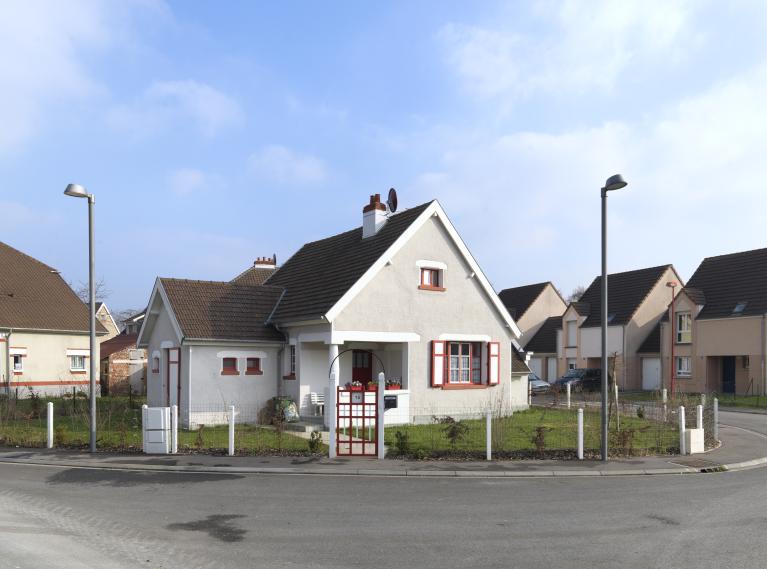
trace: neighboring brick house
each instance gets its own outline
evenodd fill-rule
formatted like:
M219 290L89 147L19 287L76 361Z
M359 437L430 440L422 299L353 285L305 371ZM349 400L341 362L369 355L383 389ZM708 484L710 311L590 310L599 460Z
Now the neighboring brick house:
M277 258L275 253L271 258L267 257L259 257L255 260L253 265L241 273L229 282L232 284L243 285L263 285L267 279L273 275L277 268Z
M5 244L0 242L0 390L26 396L32 392L49 395L60 395L74 388L87 388L90 381L90 347L89 336L90 322L88 308L60 276L59 271ZM97 319L97 338L108 333Z
M641 389L643 384L643 363L640 348L666 312L673 290L666 286L669 281L682 282L672 264L608 275L608 320L607 349L610 360L608 365L614 372L619 386L623 389ZM557 341L558 357L558 374L563 375L566 370L576 368L597 368L601 366L601 278L597 276L577 302L572 302L564 313Z
M96 302L96 317L106 331L107 333L100 337L98 341L102 343L118 335L120 332L119 328L107 306L104 302Z
M767 352L767 248L705 258L673 302L673 331L671 325L671 306L665 315L661 327L659 346L663 352L663 384L670 389L672 370L676 390L683 392L709 392L765 395L767 391L765 356ZM672 337L675 362L671 365Z
M146 379L147 363L146 350L138 348L135 343L139 335L135 334L120 334L102 343L100 348L101 354L101 381L102 395L125 395L131 392L136 395L143 395L146 391Z

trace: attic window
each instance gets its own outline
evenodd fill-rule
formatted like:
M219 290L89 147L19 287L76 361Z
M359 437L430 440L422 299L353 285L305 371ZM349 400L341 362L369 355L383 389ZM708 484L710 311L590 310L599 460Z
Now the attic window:
M732 312L733 315L738 315L743 313L748 303L744 301L740 301L742 302L738 302Z
M616 313L609 313L607 318L607 322L610 323L612 322L616 315L614 314Z
M423 290L444 291L443 274L442 269L427 267L422 267L420 270L420 280L419 289Z

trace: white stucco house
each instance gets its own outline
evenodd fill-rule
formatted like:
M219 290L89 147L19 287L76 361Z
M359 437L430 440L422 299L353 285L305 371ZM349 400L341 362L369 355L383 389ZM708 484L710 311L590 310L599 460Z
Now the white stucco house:
M363 209L362 226L303 246L284 265L277 267L275 258L260 258L255 265L228 283L157 278L137 344L148 351L147 399L150 405L178 404L181 424L196 424L195 413L223 404L258 407L277 395L293 398L303 418L317 414L312 395L327 395L329 387L357 381L366 384L384 371L388 381L401 384L399 389L387 390L386 395L396 396L396 407L386 410L386 422L407 422L409 417L441 409L470 410L485 409L491 400L518 409L527 407L527 369L523 356L513 348L521 332L437 200L395 213L389 212L376 194Z

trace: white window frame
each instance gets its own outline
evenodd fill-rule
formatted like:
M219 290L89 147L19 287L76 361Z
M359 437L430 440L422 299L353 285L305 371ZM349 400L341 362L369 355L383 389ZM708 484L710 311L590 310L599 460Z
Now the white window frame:
M566 347L577 347L577 320L571 320L566 322L566 339ZM571 330L572 332L572 342L571 339Z
M676 320L675 339L677 344L691 344L691 329L692 317L690 312L677 312L675 316Z
M23 363L24 357L22 354L11 354L12 364L12 368L14 373L21 373L24 371L24 367ZM18 361L18 366L16 365Z
M682 378L688 378L692 376L691 369L691 362L692 358L689 356L675 356L675 377Z
M70 371L86 371L87 369L86 360L86 356L82 355L69 355L69 367ZM82 360L82 367L75 367L75 358Z
M573 369L577 369L577 358L566 358L566 367L567 367L566 371L572 370Z

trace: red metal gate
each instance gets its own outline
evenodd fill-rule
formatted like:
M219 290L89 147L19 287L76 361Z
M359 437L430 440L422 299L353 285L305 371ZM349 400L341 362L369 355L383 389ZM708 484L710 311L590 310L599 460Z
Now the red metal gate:
M336 450L338 456L377 456L378 449L377 430L377 391L337 387L337 409Z

